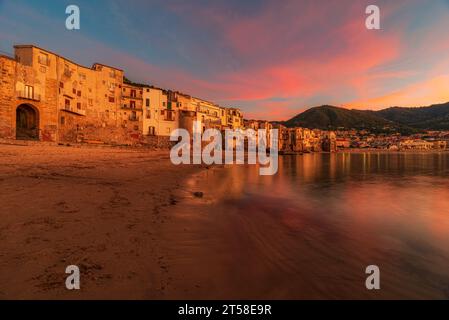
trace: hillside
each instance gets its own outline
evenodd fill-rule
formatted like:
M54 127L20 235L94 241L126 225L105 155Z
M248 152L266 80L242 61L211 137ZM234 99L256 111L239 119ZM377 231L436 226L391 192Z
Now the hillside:
M347 128L364 129L382 129L388 127L395 126L395 124L390 121L377 116L374 112L370 112L358 110L351 110L333 106L327 105L323 106L312 108L283 123L288 127L295 127L295 126L312 128L327 129Z
M378 111L358 110L353 110L327 105L311 108L282 123L288 127L301 127L325 129L330 129L334 130L339 128L350 129L366 129L375 132L384 132L397 131L406 134L420 131L424 129L433 130L449 130L449 103L417 108L408 108L394 107Z
M449 103L434 105L428 107L408 108L394 107L382 110L376 112L377 115L385 119L398 123L416 128L423 129L445 130L449 130Z

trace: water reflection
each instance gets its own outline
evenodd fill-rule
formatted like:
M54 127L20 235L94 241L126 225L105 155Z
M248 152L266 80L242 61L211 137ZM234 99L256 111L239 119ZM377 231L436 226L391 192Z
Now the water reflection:
M253 272L248 273L237 266L227 266L235 269L233 273L239 280L244 279L249 289L267 294L260 297L276 298L449 298L449 153L421 154L399 153L342 153L338 154L309 154L302 156L286 156L280 158L278 175L272 176L259 176L257 166L230 166L209 176L208 185L213 187L213 198L217 200L215 212L234 212L226 216L231 220L239 264L249 266ZM381 291L372 292L365 290L365 267L371 264L377 264L381 270Z

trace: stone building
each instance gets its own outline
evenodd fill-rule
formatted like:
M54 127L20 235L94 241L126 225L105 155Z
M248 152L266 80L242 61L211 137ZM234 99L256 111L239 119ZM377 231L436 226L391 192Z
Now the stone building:
M335 151L337 146L335 133L301 128L287 128L279 124L274 125L267 121L244 121L242 112L236 108L224 108L212 102L175 91L167 90L143 84L137 84L125 79L123 70L98 63L89 68L78 64L59 55L33 45L15 45L15 57L0 56L0 138L15 139L27 139L54 142L77 142L156 145L170 145L169 136L176 128L183 128L192 133L193 121L201 121L202 131L212 127L221 131L228 129L253 129L256 133L260 129L265 130L268 149L271 141L271 129L275 128L279 130L278 142L280 151L286 153L296 153L324 151Z
M15 57L0 56L0 138L13 139L27 139L54 142L82 142L128 144L145 144L155 136L167 141L171 132L177 128L182 127L191 130L194 119L202 122L203 128L235 128L243 126L243 117L241 111L235 108L225 109L213 103L184 94L143 84L135 84L124 78L124 70L98 63L90 67L82 66L57 54L33 45L15 45Z
M141 86L130 84L124 83L122 87L121 94L121 107L119 112L120 118L120 125L125 128L129 127L136 131L142 131L143 129L142 123L143 119L143 90L144 90Z
M79 65L52 52L30 45L15 46L15 59L1 56L0 61L2 73L0 103L1 109L0 118L1 128L0 135L4 138L31 139L56 142L61 141L75 141L79 139L79 135L83 128L95 127L102 128L118 125L120 120L121 94L120 89L123 84L123 70L99 64L95 64L90 68Z

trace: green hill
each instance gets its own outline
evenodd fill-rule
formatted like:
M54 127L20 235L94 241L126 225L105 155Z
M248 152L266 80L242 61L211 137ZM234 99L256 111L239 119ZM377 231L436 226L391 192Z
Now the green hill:
M339 128L358 129L373 129L377 130L392 127L396 127L396 124L383 118L379 117L373 112L357 110L351 110L333 106L326 105L312 108L283 123L289 127L301 127L325 129L335 129Z
M394 107L378 111L358 110L353 110L327 105L311 108L282 123L288 127L301 127L325 129L365 129L374 132L390 132L395 131L407 134L420 131L424 129L433 130L449 130L449 101L448 103L426 107L416 108L406 108Z
M376 114L385 119L401 124L420 129L441 130L449 130L449 101L448 103L433 105L428 107L408 108L394 107L382 110L376 112Z

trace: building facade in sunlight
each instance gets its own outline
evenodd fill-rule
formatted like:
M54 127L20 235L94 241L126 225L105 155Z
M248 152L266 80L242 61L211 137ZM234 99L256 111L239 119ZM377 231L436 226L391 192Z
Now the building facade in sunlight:
M202 121L203 129L212 128L241 128L243 124L243 115L239 109L227 109L210 102L184 94L143 84L135 84L125 78L121 69L97 63L90 68L82 66L59 55L33 45L19 45L14 47L15 57L0 56L2 79L0 91L0 138L36 140L55 142L81 142L131 144L148 142L153 137L164 137L166 142L174 129L181 127L191 130L190 126L194 120Z
M171 90L167 90L144 84L134 83L126 78L122 69L96 63L89 69L59 55L33 45L17 45L15 49L15 57L0 56L1 75L0 98L0 138L34 140L63 143L100 143L131 145L147 145L165 147L170 145L169 136L176 128L183 128L192 133L194 121L200 121L202 131L212 128L222 131L228 129L241 129L266 130L267 147L270 147L272 123L268 121L243 121L243 113L238 108L225 108L206 100ZM335 139L332 134L303 128L288 128L279 125L279 149L284 152L295 152L334 151Z

